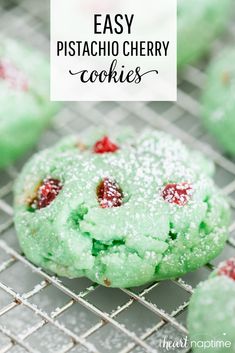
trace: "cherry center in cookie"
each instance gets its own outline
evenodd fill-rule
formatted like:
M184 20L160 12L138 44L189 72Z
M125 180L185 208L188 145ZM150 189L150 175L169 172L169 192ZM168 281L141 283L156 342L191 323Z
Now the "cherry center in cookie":
M221 276L222 275L226 276L230 278L235 281L235 258L232 258L220 264L218 268L217 275Z
M116 144L111 141L108 136L104 136L104 137L96 142L93 147L93 152L98 154L109 153L115 153L119 148Z
M59 193L62 188L62 186L61 181L57 179L47 178L40 183L36 192L37 194L30 204L30 208L31 207L35 209L39 209L44 208L50 205L51 203L56 197Z
M27 91L28 89L28 84L27 79L23 73L17 68L12 64L9 62L4 60L0 60L0 79L8 81L11 87L17 90Z
M167 184L162 192L162 196L165 201L169 203L173 203L178 205L180 206L184 206L187 204L191 197L192 193L192 185L186 182L181 182L183 183L173 183Z
M116 181L108 178L104 178L99 184L97 187L97 191L96 189L98 201L101 207L104 208L120 207L122 205L123 201L123 193Z

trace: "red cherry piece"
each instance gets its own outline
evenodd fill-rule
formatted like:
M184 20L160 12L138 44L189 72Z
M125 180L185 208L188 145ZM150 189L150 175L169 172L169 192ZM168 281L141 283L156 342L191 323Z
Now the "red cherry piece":
M104 208L120 207L122 204L123 197L123 193L117 182L108 178L104 178L99 184L97 187L97 195L98 201L101 207Z
M60 180L49 178L47 178L39 184L36 197L32 201L30 206L33 208L38 209L44 208L51 204L51 203L56 197L59 193L62 188L62 184L61 184Z
M93 147L93 152L96 153L100 154L107 153L112 153L116 152L119 148L118 146L109 139L109 137L105 136L103 138L97 141Z
M221 276L223 275L228 277L235 281L235 258L232 258L226 261L221 263L218 268L217 275Z
M17 68L13 65L7 61L3 60L0 60L0 79L8 81L11 87L15 89L23 91L27 91L28 89L28 83L26 78L24 74Z
M162 192L162 196L165 201L169 203L173 203L178 205L181 206L185 206L188 202L189 201L192 194L192 185L186 182L182 182L184 183L175 183L167 184Z

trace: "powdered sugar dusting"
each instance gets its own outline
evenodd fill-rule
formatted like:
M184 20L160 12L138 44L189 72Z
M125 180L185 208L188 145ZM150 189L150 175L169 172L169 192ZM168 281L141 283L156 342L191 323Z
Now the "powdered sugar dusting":
M24 251L30 260L59 274L71 277L86 276L105 285L123 287L141 284L157 279L172 278L199 267L218 254L226 239L229 210L226 202L212 181L207 166L207 161L201 156L197 159L199 163L194 163L194 152L190 152L180 141L172 139L169 135L155 131L148 131L126 142L114 153L94 154L91 149L96 140L79 138L79 141L87 146L87 150L81 151L76 146L77 137L67 138L56 146L38 154L25 166L16 186L16 214L15 221L20 241ZM33 213L28 211L25 204L34 191L38 182L45 179L48 175L53 179L62 181L63 187L49 205ZM107 180L108 189L99 188L101 180ZM105 208L100 204L105 202ZM102 189L102 195L98 192Z

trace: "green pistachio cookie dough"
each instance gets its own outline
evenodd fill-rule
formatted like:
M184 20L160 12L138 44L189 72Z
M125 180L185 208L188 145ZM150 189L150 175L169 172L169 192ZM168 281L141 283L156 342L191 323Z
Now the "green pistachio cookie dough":
M235 58L235 52L234 48L228 48L222 52L219 56L215 58L208 69L207 76L207 82L203 92L202 101L203 110L202 113L203 120L208 130L214 135L225 151L231 154L235 155L235 64L234 66Z
M193 352L198 353L204 352L209 353L215 352L220 353L235 353L235 270L235 257L221 264L217 270L212 274L211 278L199 284L191 298L189 307L188 320L188 325L190 337L192 344ZM203 341L204 349L202 349L202 343Z
M0 37L0 156L0 168L8 165L20 156L31 147L34 145L43 129L47 124L57 109L57 105L50 103L49 98L49 64L45 58L37 51L31 50L12 40Z
M229 14L231 10L232 0L199 0L195 1L189 0L178 0L178 67L181 68L186 65L194 62L207 52L209 51L212 41L224 30L229 19Z
M227 203L212 180L213 164L197 152L189 151L181 142L162 132L154 131L146 131L142 135L129 137L123 136L111 137L93 133L81 138L72 136L66 138L53 147L37 154L26 164L15 186L15 224L21 246L27 258L37 265L63 276L72 277L86 276L92 280L107 286L116 287L128 287L140 285L151 281L177 277L198 268L219 254L226 242L230 211Z

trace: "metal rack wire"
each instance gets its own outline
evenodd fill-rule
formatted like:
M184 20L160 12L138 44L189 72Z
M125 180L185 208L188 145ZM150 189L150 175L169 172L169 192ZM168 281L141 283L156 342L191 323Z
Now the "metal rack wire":
M180 279L151 284L140 288L128 289L107 289L85 279L69 280L58 278L31 264L20 252L13 227L12 190L13 183L27 156L15 165L0 173L0 353L10 352L15 353L29 352L34 353L46 352L60 353L109 352L118 353L165 352L158 345L159 341L164 335L169 338L179 339L187 335L185 320L188 303L194 287L199 281L207 277L214 264L234 253L235 243L235 216L230 227L230 236L223 254L211 264ZM178 91L178 103L148 103L138 102L133 104L117 102L103 103L76 103L65 105L55 120L54 126L44 134L38 146L39 150L51 144L67 133L88 129L92 125L107 125L111 127L131 125L140 130L147 125L164 130L180 138L187 144L202 151L215 162L216 168L215 179L229 198L233 214L235 209L235 161L222 154L211 137L204 131L198 118L200 111L199 94L204 81L203 63L201 67L191 67L183 74ZM20 36L30 43L33 39L34 44L43 50L48 50L49 12L49 5L47 1L38 2L30 0L0 0L0 30L7 35ZM235 28L231 25L228 30L228 41L235 38ZM218 48L222 45L218 42L214 46ZM182 353L189 352L189 348L185 348Z

